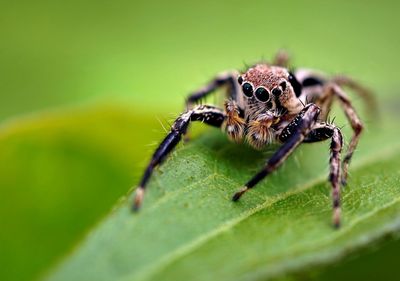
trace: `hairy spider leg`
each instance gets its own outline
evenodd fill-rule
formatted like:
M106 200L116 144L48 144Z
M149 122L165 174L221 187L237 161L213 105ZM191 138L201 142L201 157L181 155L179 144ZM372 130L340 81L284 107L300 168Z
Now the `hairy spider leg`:
M279 66L283 67L288 68L289 64L290 58L289 54L285 51L283 50L279 50L276 54L273 61L273 65Z
M189 95L186 100L186 105L189 110L195 104L201 100L205 98L210 94L219 88L226 86L228 86L228 90L227 94L231 99L236 100L239 95L240 91L241 91L238 83L237 82L238 72L227 72L218 75L207 84L203 87Z
M200 105L180 115L173 124L170 131L155 151L143 175L138 188L136 189L133 207L133 210L138 210L142 203L146 186L153 172L154 168L158 166L180 141L183 135L192 121L199 121L215 127L221 127L224 121L226 116L222 109L212 106L204 105Z
M313 128L303 141L306 143L310 143L323 141L327 139L331 138L330 153L330 161L329 159L330 167L329 180L331 184L332 188L333 210L333 225L338 228L340 225L340 161L341 161L340 157L343 144L343 138L340 129L332 124L325 123L321 122L322 123L316 123Z
M341 211L340 202L340 163L341 159L340 158L343 142L343 138L339 128L335 127L333 130L333 135L331 140L330 153L330 170L329 179L331 183L332 187L333 211L333 224L337 229L340 225L340 209Z
M367 113L371 115L376 116L378 113L378 109L377 102L374 96L370 90L359 83L355 81L351 78L347 76L343 75L339 75L332 78L332 82L340 86L341 87L346 87L354 91L357 95L363 99L367 107Z
M341 183L346 186L346 184L348 173L348 167L351 160L353 154L357 146L363 129L363 125L350 100L345 92L341 88L339 85L333 83L329 83L325 85L324 95L317 103L323 108L331 105L333 97L338 98L342 106L346 116L350 123L353 130L353 134L351 139L345 156L343 161Z
M309 87L320 86L317 93L311 92L312 96L308 97L316 103L321 109L320 119L326 120L331 109L334 98L338 98L342 106L346 116L350 123L353 130L353 134L345 157L344 158L342 167L343 171L341 179L342 185L346 185L348 173L348 168L354 152L357 146L363 129L363 125L347 94L343 91L342 86L348 87L361 97L367 105L369 115L377 112L377 106L376 101L371 93L368 89L346 76L337 76L331 79L323 78L322 76L315 73L310 72L302 78L303 89L307 89Z
M237 81L239 73L234 71L232 72L225 72L220 74L215 77L207 84L201 88L194 92L189 95L186 100L186 110L192 109L195 105L200 103L204 99L219 88L227 87L225 96L226 95L229 100L236 101L240 97L241 91L240 86ZM190 139L190 132L186 131L184 134L184 142L188 142ZM232 119L231 116L235 115L233 109L232 111L233 115L228 113L228 120L239 120L237 118Z

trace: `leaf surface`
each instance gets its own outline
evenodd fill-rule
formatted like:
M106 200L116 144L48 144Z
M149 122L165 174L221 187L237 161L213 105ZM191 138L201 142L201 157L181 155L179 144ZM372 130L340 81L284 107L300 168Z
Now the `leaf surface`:
M91 105L39 113L17 118L1 124L0 129L0 230L0 280L32 280L68 251L80 240L92 225L109 212L111 206L132 186L132 179L139 176L145 158L151 151L151 147L146 148L150 140L155 137L151 128L158 128L162 136L162 131L155 117L148 118L136 110L115 104L91 104ZM134 159L144 159L135 163Z
M257 152L246 147L229 143L218 131L211 130L191 143L179 148L155 173L149 186L144 206L139 214L130 214L129 207L131 199L119 204L103 223L90 233L80 247L57 269L48 276L46 280L211 280L256 280L305 269L315 264L327 264L397 231L400 226L400 180L399 163L400 147L393 134L398 126L385 119L380 128L369 127L355 156L351 168L351 178L342 195L343 209L343 228L335 231L331 226L331 207L330 188L326 180L328 172L328 142L310 145L302 145L279 170L236 203L230 202L231 194L259 169L277 147L271 147L267 152Z

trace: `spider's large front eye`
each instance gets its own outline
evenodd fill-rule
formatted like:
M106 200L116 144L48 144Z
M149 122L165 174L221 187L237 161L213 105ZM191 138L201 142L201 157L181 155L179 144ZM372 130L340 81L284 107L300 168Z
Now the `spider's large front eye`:
M247 83L244 83L242 87L244 95L248 97L251 97L253 94L253 87L250 83L246 82Z
M267 102L269 99L269 94L268 90L263 87L260 87L255 91L255 95L258 100L262 102Z

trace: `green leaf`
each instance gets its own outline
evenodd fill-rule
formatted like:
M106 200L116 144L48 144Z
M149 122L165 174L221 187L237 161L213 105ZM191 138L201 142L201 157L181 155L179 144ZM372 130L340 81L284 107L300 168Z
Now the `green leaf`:
M146 158L153 148L147 146L151 140L163 135L163 131L154 115L150 117L139 110L115 104L91 104L91 105L46 112L13 119L1 125L0 130L0 230L0 280L32 280L67 252L81 239L85 232L103 216L109 212L110 208L130 187L133 179L138 177ZM154 134L151 128L158 128L159 134ZM139 162L134 159L144 159Z
M210 130L189 144L179 148L154 175L150 184L142 211L138 214L131 214L130 209L131 198L119 204L103 223L90 233L80 247L64 262L48 276L48 280L257 280L306 269L319 264L329 264L398 230L400 226L400 193L399 182L400 148L395 133L399 127L387 118L380 121L381 127L369 126L352 163L349 185L343 191L343 227L339 230L334 230L331 225L331 208L330 187L326 181L328 170L328 142L303 146L275 173L236 203L230 201L232 193L257 171L276 148L272 147L264 153L254 151L246 147L229 143L218 131Z

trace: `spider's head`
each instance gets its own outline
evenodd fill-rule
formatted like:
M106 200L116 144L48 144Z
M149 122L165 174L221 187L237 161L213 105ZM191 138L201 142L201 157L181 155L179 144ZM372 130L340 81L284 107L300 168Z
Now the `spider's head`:
M260 109L269 110L282 113L285 112L297 112L301 106L301 102L298 98L301 93L301 86L294 76L286 68L264 64L258 64L248 69L243 75L238 76L238 81L242 88L242 91L245 99L249 105L256 105Z

